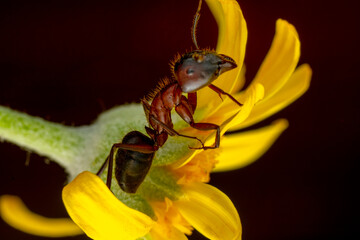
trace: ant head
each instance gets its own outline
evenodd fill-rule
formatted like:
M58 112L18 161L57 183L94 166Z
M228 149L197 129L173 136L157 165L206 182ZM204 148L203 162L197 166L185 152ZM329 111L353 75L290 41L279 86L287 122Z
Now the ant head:
M218 54L213 51L196 50L183 55L180 59L174 63L173 69L175 78L179 84L183 92L187 93L194 92L208 85L213 81L220 75L225 72L232 69L236 68L237 66L234 60L227 56L222 54Z
M196 30L200 15L202 0L199 0L198 8L194 17L193 26L191 32L193 42L197 50L185 54L179 58L171 64L174 76L178 83L181 88L182 92L188 93L195 92L200 89L209 85L213 81L221 74L229 70L236 68L237 66L234 60L227 56L222 54L218 54L214 51L200 50L196 39Z

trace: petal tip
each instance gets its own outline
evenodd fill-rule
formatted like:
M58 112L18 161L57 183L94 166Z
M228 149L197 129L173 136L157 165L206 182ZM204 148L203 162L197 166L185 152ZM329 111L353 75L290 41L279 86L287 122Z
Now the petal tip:
M14 228L27 233L34 235L45 237L62 237L73 236L83 234L83 232L71 219L67 218L49 218L41 216L30 211L19 197L11 195L4 195L0 197L0 215L3 220L8 224Z
M63 202L70 216L77 225L90 237L94 239L113 239L113 236L118 236L123 239L136 239L147 234L155 223L148 215L129 207L115 197L102 180L98 176L86 171L81 173L63 189Z
M285 130L289 127L289 121L286 119L280 118L282 119L276 119L278 120L273 121L271 125L278 126L279 131L281 132Z

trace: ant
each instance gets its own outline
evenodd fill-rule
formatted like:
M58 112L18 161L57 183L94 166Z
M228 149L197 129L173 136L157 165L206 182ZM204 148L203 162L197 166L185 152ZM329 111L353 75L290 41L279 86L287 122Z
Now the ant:
M196 49L181 56L171 64L172 68L172 79L167 78L161 81L153 92L141 100L148 123L150 127L144 126L149 137L138 131L132 131L123 138L122 143L115 143L112 147L109 155L97 174L100 175L108 163L108 171L106 184L110 190L112 177L113 163L115 159L115 176L119 185L124 192L131 193L135 193L147 174L151 166L156 151L163 146L169 136L178 136L195 139L201 143L202 147L193 149L211 149L218 148L220 144L220 126L212 123L198 123L194 122L193 115L197 105L197 95L196 91L207 86L220 95L228 95L237 105L242 106L239 102L230 95L211 83L221 74L237 67L235 62L231 57L208 50L200 50L197 43L195 33L200 15L202 0L200 0L197 11L195 15L192 30L192 39ZM174 130L171 115L173 107L180 117L192 127L201 131L216 130L215 142L213 146L204 146L201 140L196 137L182 135ZM187 98L181 93L188 93Z

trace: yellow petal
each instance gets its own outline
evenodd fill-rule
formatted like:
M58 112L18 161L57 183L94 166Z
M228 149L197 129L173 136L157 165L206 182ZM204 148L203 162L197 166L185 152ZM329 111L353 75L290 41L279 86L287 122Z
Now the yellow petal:
M215 167L214 171L216 172L227 171L236 169L247 166L252 163L256 160L267 151L285 129L287 128L288 124L287 120L281 119L274 122L269 126L258 129L235 134L225 135L222 139L220 148L221 152L217 158L219 162Z
M83 231L69 218L58 218L56 219L43 217L32 212L27 208L19 197L10 195L4 195L0 197L0 215L3 220L11 226L19 230L30 234L35 235L46 237L60 237L73 236L83 234Z
M265 100L261 101L255 105L249 117L243 122L233 126L230 130L237 130L245 127L250 126L274 114L289 105L305 93L309 87L312 71L308 64L304 64L299 67L296 70L290 78L286 83L276 94L269 98Z
M227 55L234 59L237 64L237 69L227 73L227 74L217 80L216 81L216 85L220 87L225 91L230 91L235 81L240 74L243 64L244 59L248 33L246 23L238 2L233 0L229 0L227 1L216 1L216 4L211 4L212 1L208 1L210 10L216 12L217 5L220 3L224 14L223 16L217 17L214 15L219 27L218 35L218 39L216 51L219 53Z
M155 225L151 232L151 235L152 239L157 240L186 240L188 239L183 232L180 231L174 227L173 226L170 230L166 229L167 230L162 229L163 227L164 226L156 225Z
M241 69L239 76L238 74L238 78L235 82L233 88L231 92L228 93L230 93L234 96L235 93L237 93L242 90L243 87L245 83L246 79L245 78L246 70L246 66L244 63Z
M255 84L246 90L246 93L241 96L240 101L243 102L243 106L242 106L240 111L234 117L227 120L227 122L223 123L222 126L221 132L224 133L230 128L241 123L247 119L251 113L256 103L257 103L263 98L264 94L264 87L260 84ZM231 112L230 109L229 112Z
M186 197L174 202L185 219L198 230L201 234L210 239L217 240L240 239L241 237L242 229L239 216L236 209L231 201L223 192L212 186L202 183L197 183L193 183L188 185L184 185L183 189Z
M246 90L238 99L245 104L240 108L229 99L224 100L224 106L221 107L218 112L208 117L203 119L202 122L207 122L217 124L221 124L221 135L225 133L227 130L235 125L241 124L250 114L254 106L264 95L264 89L261 84L255 84ZM204 142L207 147L214 144L216 131L214 131L210 134L206 133L209 131L201 131L191 128L182 129L182 133L186 135L195 135L200 138L206 134L207 134L207 138ZM173 164L173 167L176 168L183 166L191 160L195 156L199 153L199 150L196 150L189 155ZM187 133L186 131L191 131L192 134Z
M135 239L146 235L150 230L154 223L154 222L151 218L144 214L128 207L116 198L111 192L100 178L89 172L83 172L76 177L71 183L64 187L63 192L63 200L66 208L70 216L89 237L95 239Z
M222 1L216 0L206 0L207 3L218 25L218 40L216 52L227 55L234 59L238 66L237 68L224 74L217 79L214 84L227 92L231 92L237 80L241 80L241 70L244 60L247 37L247 27L241 10L236 0L226 0ZM211 105L216 106L222 103L217 93L207 87L198 91L198 108Z
M264 100L270 97L278 91L286 82L289 78L293 72L298 62L300 54L300 43L295 27L284 20L280 19L276 21L276 31L275 36L270 49L257 74L255 78L251 84L260 83L264 86L265 90L265 95Z

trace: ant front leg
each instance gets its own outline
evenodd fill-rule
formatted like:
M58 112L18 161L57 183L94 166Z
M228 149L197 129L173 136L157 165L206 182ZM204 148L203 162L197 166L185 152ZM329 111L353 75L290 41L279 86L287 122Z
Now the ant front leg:
M192 113L193 115L195 111L197 106L197 92L192 92L194 93L188 93L188 100L187 100L190 106L191 106Z
M221 94L226 95L233 101L238 105L239 105L240 107L244 105L242 104L235 99L232 95L224 91L216 86L212 84L211 84L209 85L208 86L208 87L217 93L218 93L220 98L222 99L221 96Z
M215 142L214 146L205 146L203 145L201 149L207 150L208 149L214 149L219 147L220 145L220 126L217 125L212 123L195 123L193 117L192 111L191 110L192 108L191 103L188 102L188 98L187 100L186 97L182 96L180 104L175 107L176 112L180 115L180 117L192 127L199 130L204 131L212 130L216 130L216 133Z

